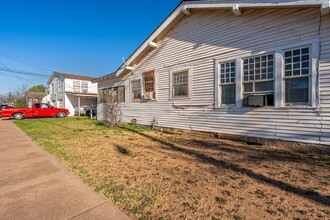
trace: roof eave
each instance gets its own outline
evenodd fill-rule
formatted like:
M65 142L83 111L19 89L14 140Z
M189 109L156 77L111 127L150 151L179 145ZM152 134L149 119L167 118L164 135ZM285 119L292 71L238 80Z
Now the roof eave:
M95 83L101 80L104 80L110 78L115 78L116 76L116 74L112 73L110 74L96 78L90 81L93 83Z
M216 2L194 1L185 1L178 5L178 6L161 24L132 54L126 61L126 62L117 69L113 75L117 77L126 72L128 72L125 67L128 65L133 67L138 59L146 53L150 49L150 42L154 42L156 43L160 36L175 24L177 20L178 20L187 15L188 17L187 10L196 9L232 9L235 7L239 6L239 8L277 8L300 7L322 7L322 1L308 2L302 2L276 3L222 3ZM101 77L94 80L96 82L103 79L108 78L109 74L105 76Z
M52 80L55 76L57 73L55 72L53 72L49 79L48 78L47 84L50 84Z

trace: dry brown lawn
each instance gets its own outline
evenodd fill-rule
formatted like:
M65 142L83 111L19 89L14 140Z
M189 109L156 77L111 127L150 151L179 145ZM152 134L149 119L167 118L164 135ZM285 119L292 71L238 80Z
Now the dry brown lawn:
M16 124L38 142L45 149L59 158L96 190L107 197L133 219L295 219L330 219L330 157L329 148L322 150L303 147L287 147L250 145L242 142L217 139L212 134L188 131L154 131L143 127L124 125L117 129L111 129L86 119L76 119L72 118L63 120L55 119L22 120Z

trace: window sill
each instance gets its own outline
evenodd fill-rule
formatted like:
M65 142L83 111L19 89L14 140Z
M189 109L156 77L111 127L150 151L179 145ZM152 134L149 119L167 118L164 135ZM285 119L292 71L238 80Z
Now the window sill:
M303 109L310 110L319 110L319 108L318 107L306 106L285 106L281 107L267 106L259 107L245 106L241 107L231 106L221 106L213 108L216 109L221 110L238 109L247 109L245 110L252 109L250 110L259 109L266 109L283 110L299 110Z
M153 102L157 102L157 100L131 100L131 102L136 103L144 103Z
M306 106L284 106L280 107L272 107L275 109L285 109L283 110L288 109L305 109L314 110L318 110L319 108L320 107Z
M220 106L214 108L216 109L237 109L239 108L234 105L230 106Z
M157 100L153 99L155 100L142 100L140 101L144 103L153 102L157 102Z
M183 97L173 97L169 100L175 101L176 100L191 100L191 97L185 97L187 96Z

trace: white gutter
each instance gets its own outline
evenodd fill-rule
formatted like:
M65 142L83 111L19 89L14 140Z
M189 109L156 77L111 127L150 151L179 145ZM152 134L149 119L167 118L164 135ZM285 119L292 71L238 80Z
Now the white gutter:
M185 3L187 9L211 9L209 8L216 9L230 9L236 6L237 4L241 8L269 8L290 7L320 7L320 5L325 2L321 0L317 0L319 1L293 1L289 2L271 3L241 3L233 1L233 3L229 3L209 2L193 2L195 1L189 2L185 2L184 5Z

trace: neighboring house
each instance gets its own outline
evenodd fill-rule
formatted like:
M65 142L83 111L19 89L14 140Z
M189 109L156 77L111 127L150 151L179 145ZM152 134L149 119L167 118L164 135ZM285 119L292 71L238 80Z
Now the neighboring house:
M80 107L96 105L97 101L97 92L98 92L96 83L92 83L93 77L55 72L51 76L48 81L49 89L49 94L43 98L43 102L48 102L56 107L69 109L70 113L70 116L72 116L78 112Z
M330 26L329 1L289 1L235 0L233 1L183 1L115 73L97 79L99 92L98 120L104 119L104 94L121 89L124 93L122 108L122 121L128 122L135 118L139 124L149 124L155 119L160 126L231 134L330 145Z

